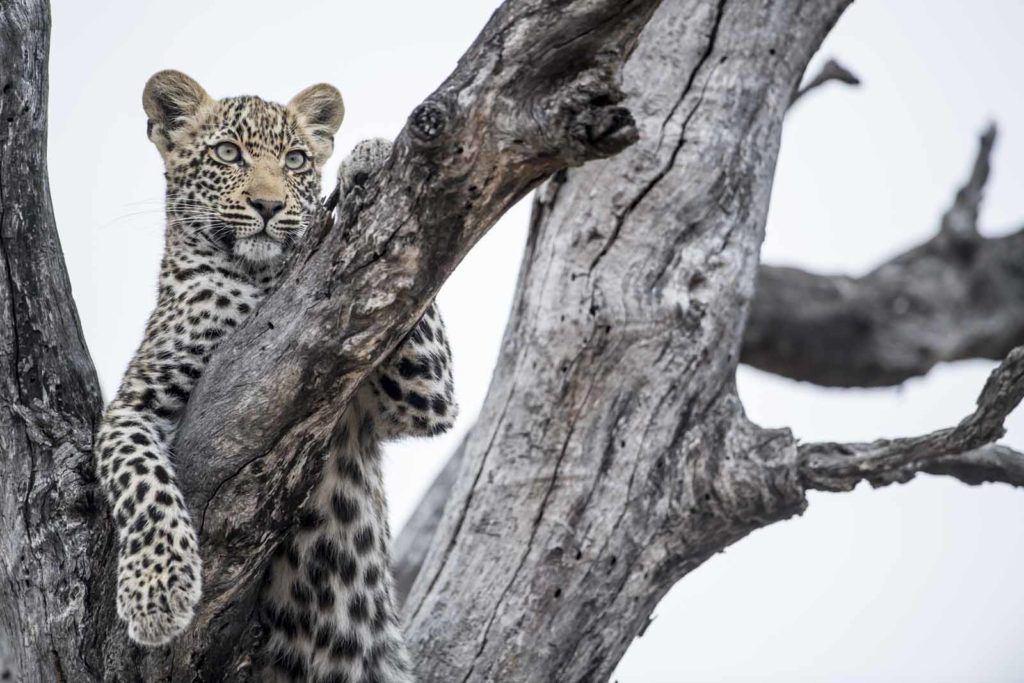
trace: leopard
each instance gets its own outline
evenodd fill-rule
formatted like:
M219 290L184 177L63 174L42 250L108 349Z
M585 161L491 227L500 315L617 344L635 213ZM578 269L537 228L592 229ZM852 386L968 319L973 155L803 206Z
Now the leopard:
M323 82L306 88L284 105L249 95L213 99L192 77L168 69L151 76L142 92L148 137L162 157L166 181L164 251L160 265L156 301L141 342L98 425L94 445L97 478L110 509L117 540L116 609L130 639L143 646L160 648L184 632L193 620L202 595L203 573L200 538L176 474L173 443L188 401L213 353L282 282L290 258L323 208L321 176L346 110L339 90ZM390 569L390 537L381 463L383 443L397 438L434 436L450 429L457 415L447 331L433 300L409 333L365 379L340 411L320 479L296 513L292 530L270 557L259 592L260 644L253 664L256 680L406 683L412 680L412 667L401 632ZM360 142L338 168L337 194L357 198L362 184L390 157L391 143L383 138Z

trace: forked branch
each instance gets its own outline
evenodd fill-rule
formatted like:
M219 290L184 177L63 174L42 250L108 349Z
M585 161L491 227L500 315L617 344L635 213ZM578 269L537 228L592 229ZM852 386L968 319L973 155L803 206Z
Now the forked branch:
M1019 479L1021 466L1020 455L1003 450L997 453L982 450L1004 434L1003 422L1024 396L1024 346L1015 348L990 376L977 401L977 409L955 427L939 430L923 436L876 441L871 443L811 443L800 446L800 474L807 488L834 491L848 491L861 481L868 481L877 486L910 479L917 472L936 465L956 473L956 457L965 456L961 467L988 463L990 479L998 476L994 470L1001 460L1008 474L1000 480Z
M943 218L938 233L928 241L888 261L861 278L812 274L798 269L762 265L742 347L742 362L776 374L829 386L889 386L928 372L935 364L967 358L1001 359L1024 338L1024 230L996 238L983 238L977 230L978 212L989 170L996 131L992 125L983 132L970 174Z
M808 93L830 82L837 82L852 86L859 86L861 81L855 74L835 59L830 59L823 65L818 74L809 80L795 91L790 102L790 107Z

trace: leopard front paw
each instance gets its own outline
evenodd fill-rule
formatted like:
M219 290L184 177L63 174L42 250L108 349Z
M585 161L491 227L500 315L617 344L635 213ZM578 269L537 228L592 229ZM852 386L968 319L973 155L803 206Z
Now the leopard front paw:
M392 149L392 142L383 138L371 138L358 143L352 151L342 162L338 171L338 182L340 194L343 198L361 189L372 174L382 168L389 157Z
M201 562L195 535L190 525L180 525L175 528L158 526L154 533L137 534L129 537L120 549L116 600L118 615L127 623L129 636L135 641L145 646L159 646L169 642L183 631L191 622L201 595Z

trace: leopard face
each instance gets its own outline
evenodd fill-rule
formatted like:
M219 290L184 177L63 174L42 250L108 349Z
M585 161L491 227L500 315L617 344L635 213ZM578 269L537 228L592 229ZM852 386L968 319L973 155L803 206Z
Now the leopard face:
M170 229L196 234L242 261L257 266L278 263L302 235L317 212L322 167L333 149L333 137L343 119L344 109L340 93L331 85L319 84L303 90L285 106L249 95L214 100L192 79L177 71L162 71L152 77L146 85L142 102L149 118L148 133L164 159Z

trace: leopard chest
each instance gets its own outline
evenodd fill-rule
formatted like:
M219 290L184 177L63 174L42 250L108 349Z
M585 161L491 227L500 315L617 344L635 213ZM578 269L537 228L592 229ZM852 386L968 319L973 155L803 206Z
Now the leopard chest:
M248 273L216 254L171 254L165 257L160 282L160 302L149 324L149 332L160 340L158 346L170 351L188 351L194 355L208 356L221 340L248 317L275 283L272 275Z

